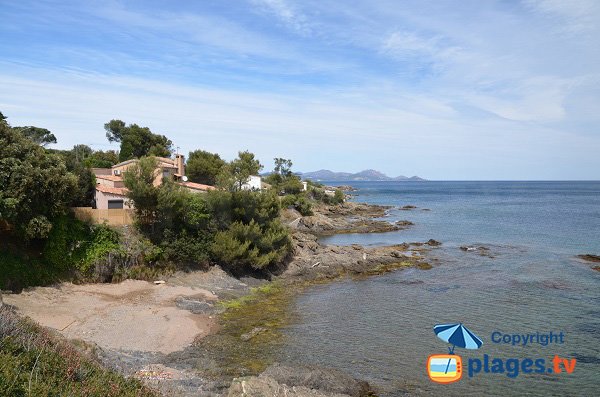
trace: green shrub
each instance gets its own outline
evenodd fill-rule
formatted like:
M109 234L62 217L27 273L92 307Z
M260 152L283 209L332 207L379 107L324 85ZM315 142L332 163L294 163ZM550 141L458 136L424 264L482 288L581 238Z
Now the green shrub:
M312 204L310 200L306 196L302 195L287 195L282 200L282 205L285 207L292 207L297 210L300 214L304 216L308 216L313 215Z
M161 243L162 251L165 259L178 264L196 267L208 267L209 259L209 252L211 239L207 233L200 233L195 235L191 235L185 230L177 234L167 229L164 235L164 239Z
M331 203L335 205L343 203L345 200L345 196L342 190L338 189L336 189Z
M30 255L24 252L19 253L10 251L5 248L0 248L0 289L19 291L23 288L31 286L48 284L59 280L59 275L42 262L38 257Z
M96 263L105 259L111 254L121 253L120 238L119 232L105 225L89 225L70 216L63 216L56 219L44 247L43 256L43 261L48 264L51 268L63 273L72 273L84 278L90 277Z
M215 236L211 249L213 256L221 265L234 273L243 273L251 269L262 270L282 262L291 251L292 246L288 231L278 222L272 222L268 227L262 228L253 220L248 224L237 222L233 223L228 230L218 232Z

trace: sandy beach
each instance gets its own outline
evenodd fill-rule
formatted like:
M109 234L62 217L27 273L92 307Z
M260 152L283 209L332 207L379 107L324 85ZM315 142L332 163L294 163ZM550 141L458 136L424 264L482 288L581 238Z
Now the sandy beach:
M213 332L216 328L216 321L212 315L204 314L195 314L176 306L176 299L182 297L213 303L218 297L206 289L162 284L156 285L150 282L135 280L127 280L118 284L97 284L77 285L65 283L55 287L43 287L5 296L5 303L16 307L21 314L28 316L40 324L58 331L69 339L78 339L96 344L102 348L168 353L181 350L192 343L196 338Z

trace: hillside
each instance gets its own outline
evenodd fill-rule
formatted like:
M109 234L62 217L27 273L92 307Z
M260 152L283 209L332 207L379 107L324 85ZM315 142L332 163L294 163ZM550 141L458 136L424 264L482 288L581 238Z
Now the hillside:
M338 172L323 169L318 171L303 173L300 176L304 179L331 181L423 181L426 180L417 176L408 177L404 176L390 177L381 172L372 169L364 170L358 173Z

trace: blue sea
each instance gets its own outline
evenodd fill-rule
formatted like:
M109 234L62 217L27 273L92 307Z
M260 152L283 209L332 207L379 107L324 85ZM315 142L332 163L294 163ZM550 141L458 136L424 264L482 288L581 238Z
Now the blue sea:
M600 182L349 182L359 191L353 200L394 206L384 220L408 220L416 224L406 230L391 233L337 235L321 240L325 244L385 245L434 239L443 243L425 255L434 266L429 270L409 269L360 280L350 279L311 288L297 298L293 308L299 320L285 329L286 345L278 357L282 361L334 367L368 381L378 389L381 396L483 396L600 396L600 272L591 269L595 265L578 259L577 254L600 254ZM428 378L426 365L429 355L448 353L449 344L436 337L432 326L446 323L463 323L484 342L479 350L455 349L454 353L462 357L462 379L452 384L436 384ZM561 373L550 373L555 355L577 362L570 374L561 366ZM543 358L543 373L535 373L527 363ZM531 335L531 344L512 343L514 335ZM551 334L563 334L562 343L555 337L545 346L541 344ZM400 210L404 205L415 205L415 210ZM495 343L505 337L511 343ZM475 248L468 251L461 250L460 246ZM475 372L478 359L482 370ZM487 372L484 367L486 355L488 359Z

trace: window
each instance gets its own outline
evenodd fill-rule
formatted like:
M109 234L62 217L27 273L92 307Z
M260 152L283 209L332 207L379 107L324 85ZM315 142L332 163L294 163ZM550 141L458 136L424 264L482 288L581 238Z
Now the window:
M124 204L123 200L108 200L108 209L122 209L124 208Z

